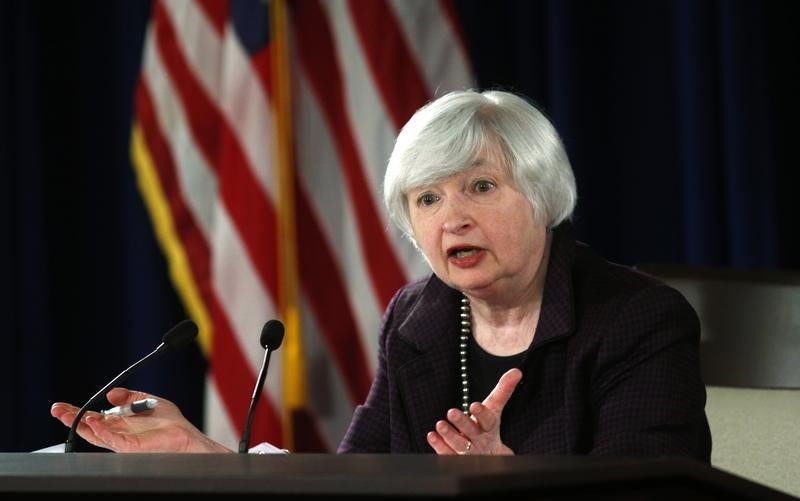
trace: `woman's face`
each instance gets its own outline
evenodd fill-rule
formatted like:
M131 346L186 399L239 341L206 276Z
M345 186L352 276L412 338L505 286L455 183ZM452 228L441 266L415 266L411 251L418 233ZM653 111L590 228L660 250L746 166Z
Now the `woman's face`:
M468 170L428 185L411 190L407 195L411 222L416 241L435 274L446 283L472 297L493 301L513 300L521 294L530 293L545 256L547 234L545 226L537 222L527 198L515 186L500 156L493 149L487 147Z

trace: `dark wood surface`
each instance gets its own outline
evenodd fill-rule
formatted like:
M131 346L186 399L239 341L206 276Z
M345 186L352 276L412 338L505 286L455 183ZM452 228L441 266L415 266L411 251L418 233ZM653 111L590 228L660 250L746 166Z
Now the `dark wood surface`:
M141 495L176 494L249 495L276 494L307 497L394 497L445 498L502 495L504 499L696 499L794 499L775 490L694 461L678 459L641 459L553 456L526 456L496 457L484 456L440 457L432 455L369 455L298 454L284 455L197 454L133 454L87 453L58 454L4 453L0 456L0 496L51 493L66 494Z

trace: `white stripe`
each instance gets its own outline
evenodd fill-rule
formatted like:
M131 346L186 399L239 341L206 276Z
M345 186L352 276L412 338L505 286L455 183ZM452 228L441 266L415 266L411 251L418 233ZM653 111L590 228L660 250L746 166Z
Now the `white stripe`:
M210 237L213 217L213 207L216 203L217 195L217 182L211 170L198 150L179 100L175 93L154 42L156 42L150 29L146 39L143 78L152 98L156 121L165 141L170 147L182 195L207 241Z
M425 78L430 96L440 96L448 91L468 88L476 84L466 55L457 35L453 30L452 24L443 10L440 2L427 0L389 0L389 4L395 11L408 45L414 53Z
M308 86L305 78L301 78L295 98L297 112L294 118L297 132L297 150L298 180L306 193L326 240L331 247L333 256L338 262L347 289L341 292L346 295L356 320L360 335L365 342L370 370L374 365L376 340L382 309L372 289L361 250L353 207L348 196L342 171L333 147L333 139L320 114L320 110ZM315 145L307 148L302 145Z
M227 126L231 129L239 142L250 168L264 191L269 194L269 199L276 200L274 177L274 151L271 122L272 108L246 53L230 25L226 25L224 39L220 40L216 31L196 3L183 0L167 0L165 5L175 29L181 48L190 67L210 99L218 106Z
M219 302L228 317L234 337L246 359L253 379L238 383L254 385L263 361L264 350L260 344L260 333L265 322L276 317L275 302L261 282L240 237L223 207L217 207L213 242L212 259L212 281ZM271 358L269 370L270 375L265 386L269 391L270 406L279 409L281 384L281 362L279 357Z
M207 239L211 239L212 283L219 300L230 322L234 337L247 360L253 384L261 366L264 351L259 342L260 331L265 321L275 317L275 308L265 289L257 278L254 267L227 215L217 198L217 181L191 137L188 124L179 100L168 80L159 56L150 39L146 59L146 77L154 82L153 96L162 129L173 148L182 189L189 205L200 215L200 223ZM219 74L219 46L207 42L215 39L211 33L196 28L205 24L203 15L198 17L194 9L180 8L182 22L175 25L176 30L191 42L184 41L183 47L208 51L212 58L202 58L205 85L217 85L215 79ZM224 402L219 400L220 409L209 408L206 417L209 421L208 432L213 439L224 438L227 431L234 429L224 410ZM275 399L280 397L281 372L279 356L271 360L270 375L265 386L266 397L275 409ZM265 124L270 118L269 109L251 110L243 124L256 134L270 128L254 126L254 118ZM224 57L237 54L230 43L226 43ZM267 144L259 154L263 158L270 158L266 151L272 147ZM228 72L237 66L226 62L224 66ZM250 95L240 87L231 91ZM216 393L216 388L209 387L207 391ZM188 5L190 2L180 2L178 6ZM235 105L241 105L235 100L228 100ZM247 78L234 74L234 78Z
M322 335L304 296L302 304L304 341L306 351L306 365L308 373L309 406L316 417L320 432L331 451L335 451L342 439L352 416L354 405L344 384L344 377L340 368L335 363L331 363L332 354Z
M211 438L234 451L238 449L238 445L240 438L236 430L232 425L227 413L225 411L225 405L218 388L214 383L213 379L209 373L206 378L206 386L204 406L204 422L203 431Z
M390 119L386 104L377 92L377 87L365 63L367 58L356 35L355 29L345 0L331 0L320 4L326 9L333 34L342 83L344 87L345 105L361 161L372 195L373 205L389 235L389 239L407 278L419 276L429 270L411 244L393 229L383 204L382 183L386 165L398 132Z
M154 82L153 96L158 121L172 147L182 191L189 207L198 215L198 223L210 244L211 252L212 281L229 318L234 335L249 363L251 373L257 374L262 360L263 350L258 343L260 331L265 321L275 316L275 308L265 289L259 281L253 265L217 196L217 183L190 135L187 122L163 70L159 54L155 51L148 51L145 73L148 83ZM278 380L271 387L271 395L279 395L280 384Z

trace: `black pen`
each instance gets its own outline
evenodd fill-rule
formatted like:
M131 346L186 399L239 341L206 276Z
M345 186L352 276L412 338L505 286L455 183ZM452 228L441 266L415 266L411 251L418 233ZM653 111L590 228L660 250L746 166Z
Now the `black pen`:
M130 405L122 406L116 406L112 408L101 411L101 414L108 416L129 416L148 410L155 408L159 402L154 398L147 398L142 400L132 402Z

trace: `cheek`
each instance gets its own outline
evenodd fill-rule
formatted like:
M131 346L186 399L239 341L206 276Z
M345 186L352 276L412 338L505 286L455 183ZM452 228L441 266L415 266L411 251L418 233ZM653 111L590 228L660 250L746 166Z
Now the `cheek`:
M430 245L435 236L430 221L419 217L412 217L411 222L411 226L414 238L420 248L424 250Z
M483 226L489 237L499 249L504 250L506 253L515 254L523 253L530 250L531 243L536 240L539 229L535 223L532 215L529 216L523 212L527 207L521 208L511 211L504 211L496 213L488 220L486 225Z
M429 225L421 224L414 227L416 241L425 254L430 256L430 252L436 244L437 240L436 234Z

